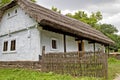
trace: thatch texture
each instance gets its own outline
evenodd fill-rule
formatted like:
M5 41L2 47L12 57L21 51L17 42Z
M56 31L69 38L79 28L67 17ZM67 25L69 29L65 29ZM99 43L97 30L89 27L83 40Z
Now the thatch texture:
M0 18L2 18L2 16L5 10L15 5L19 5L27 14L37 21L40 25L46 26L50 27L49 26L54 29L57 29L70 34L76 35L78 37L82 37L82 38L91 40L105 44L113 44L114 42L99 31L94 29L90 26L89 25L82 22L68 17L55 12L40 6L27 0L15 0L13 1L9 4L5 6L0 9L1 10L0 13Z

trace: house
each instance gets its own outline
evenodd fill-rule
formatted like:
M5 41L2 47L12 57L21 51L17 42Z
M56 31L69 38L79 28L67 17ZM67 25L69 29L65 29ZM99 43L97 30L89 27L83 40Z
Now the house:
M51 52L64 52L83 51L99 51L97 50L102 49L104 50L106 45L107 46L113 44L114 42L110 39L101 33L101 32L94 29L90 26L89 25L79 21L60 14L40 6L27 0L13 0L12 2L4 6L0 9L0 61L39 61L39 56L42 56L42 47L45 46L46 53Z

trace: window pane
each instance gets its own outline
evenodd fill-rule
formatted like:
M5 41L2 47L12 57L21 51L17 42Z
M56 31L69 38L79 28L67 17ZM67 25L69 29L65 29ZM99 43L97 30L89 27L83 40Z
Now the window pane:
M8 41L5 41L3 47L3 51L7 51L8 49Z
M11 43L11 51L17 50L16 49L16 40L12 40Z
M56 40L52 40L52 47L53 49L57 49L57 47Z

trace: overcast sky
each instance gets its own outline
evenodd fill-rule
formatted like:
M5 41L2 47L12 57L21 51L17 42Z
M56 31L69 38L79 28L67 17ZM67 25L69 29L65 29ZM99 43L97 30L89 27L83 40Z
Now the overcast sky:
M51 9L52 6L54 6L61 10L63 15L64 14L65 14L69 12L74 13L76 11L80 10L84 11L88 13L99 11L101 12L103 16L103 20L100 22L105 23L106 23L114 25L119 31L120 34L120 0L37 0L37 3L42 6L47 8Z

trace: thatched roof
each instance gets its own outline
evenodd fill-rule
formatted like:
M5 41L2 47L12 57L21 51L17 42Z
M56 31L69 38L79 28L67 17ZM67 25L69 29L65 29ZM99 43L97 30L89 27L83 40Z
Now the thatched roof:
M55 12L45 8L41 6L31 2L27 0L13 0L12 2L6 5L0 9L0 21L1 19L3 14L5 10L6 10L16 5L18 5L30 16L34 19L41 25L44 27L48 27L49 29L49 27L53 29L59 30L66 33L73 35L77 37L91 40L105 44L109 45L114 43L114 42L99 31L94 29L89 25L82 22L68 17Z

